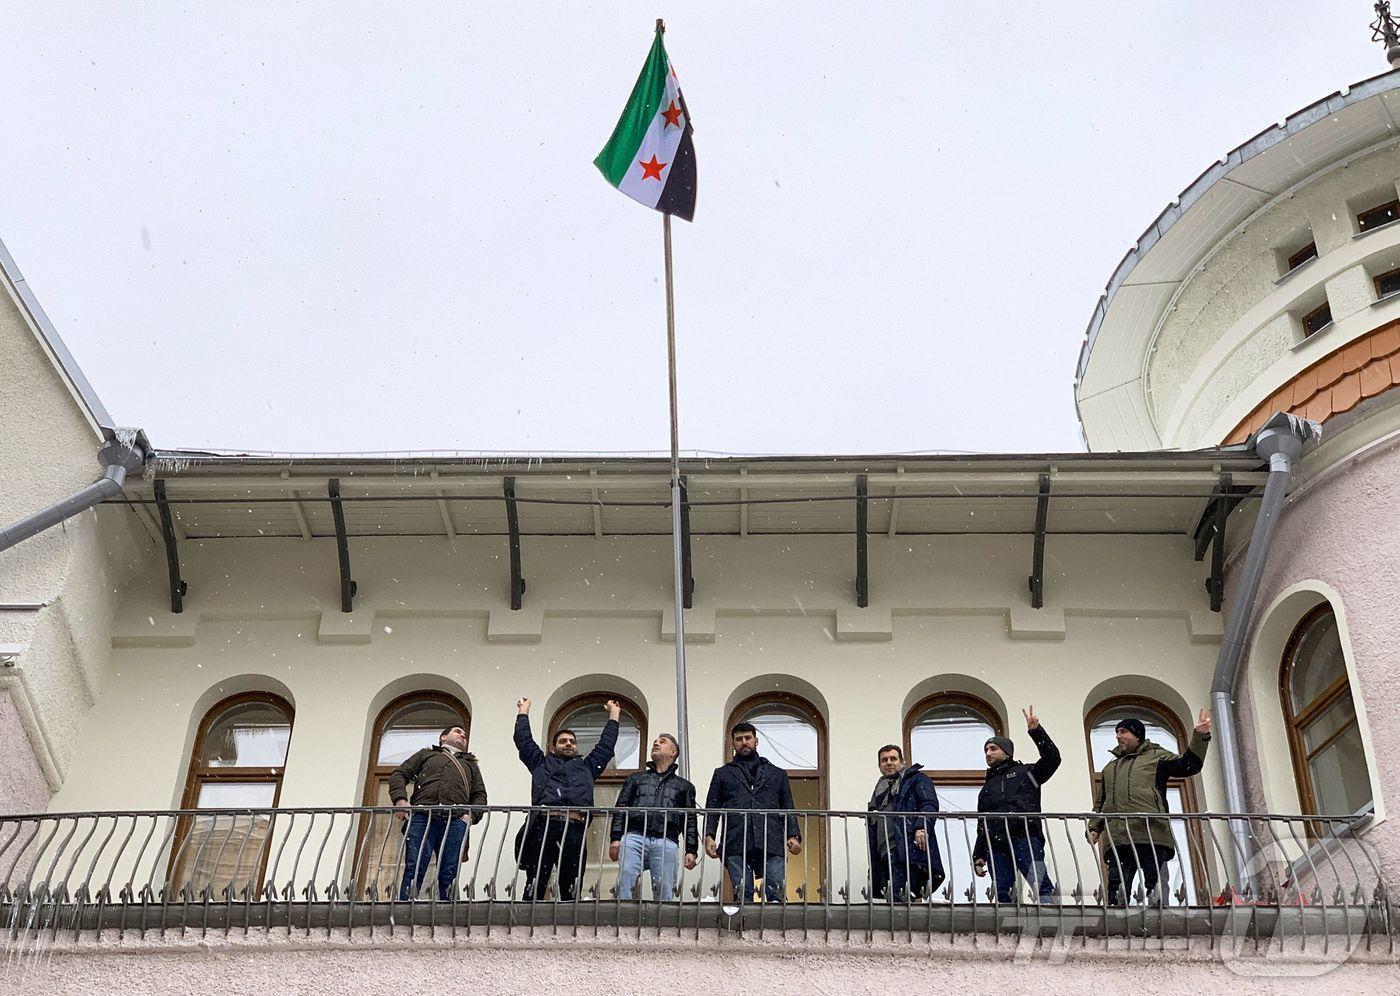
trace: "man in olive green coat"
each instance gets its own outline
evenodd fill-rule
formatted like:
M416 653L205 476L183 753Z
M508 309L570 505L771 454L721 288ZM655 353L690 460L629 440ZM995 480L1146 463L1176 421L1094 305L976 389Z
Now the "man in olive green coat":
M1096 794L1094 812L1102 814L1127 813L1167 813L1167 782L1172 778L1190 777L1202 769L1211 735L1209 710L1200 711L1187 751L1179 756L1147 739L1144 723L1135 718L1126 718L1114 729L1118 746L1111 751L1115 758L1104 767ZM1164 901L1168 888L1165 864L1175 856L1175 844L1170 821L1164 817L1142 817L1105 820L1101 818L1090 821L1087 837L1091 844L1105 843L1104 856L1107 867L1107 904L1116 906L1130 893L1136 873L1141 870L1144 890L1151 897L1161 880L1159 899Z

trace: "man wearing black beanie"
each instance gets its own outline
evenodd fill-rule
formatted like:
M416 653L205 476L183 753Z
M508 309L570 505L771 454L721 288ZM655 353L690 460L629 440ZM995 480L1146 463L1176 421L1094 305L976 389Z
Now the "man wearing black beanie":
M978 876L987 875L989 863L998 903L1012 903L1017 872L1031 885L1041 903L1053 901L1054 887L1046 871L1042 820L1026 816L1041 812L1041 785L1052 776L1061 764L1060 753L1040 723L1033 706L1023 710L1027 731L1038 750L1039 758L1033 765L1014 761L1014 743L1007 737L993 736L984 743L984 753L988 766L985 783L978 795L978 812L1004 815L980 819L973 854L974 870Z
M1167 784L1170 779L1193 776L1202 769L1210 739L1211 718L1208 710L1201 710L1186 752L1179 756L1147 739L1145 724L1136 717L1124 717L1115 726L1117 745L1111 752L1114 758L1105 765L1097 788L1094 812L1102 814L1131 813L1167 813ZM1170 821L1164 816L1109 819L1100 818L1090 821L1086 838L1095 846L1103 839L1106 868L1106 901L1109 906L1126 902L1137 872L1142 871L1143 888L1150 900L1165 903L1168 890L1165 866L1177 853Z

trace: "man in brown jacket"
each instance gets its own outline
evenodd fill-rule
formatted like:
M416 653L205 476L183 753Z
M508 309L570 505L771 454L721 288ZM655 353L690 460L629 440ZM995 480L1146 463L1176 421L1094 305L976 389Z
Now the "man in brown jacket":
M439 898L445 902L451 899L460 861L465 854L469 825L479 821L483 814L476 807L487 806L487 792L476 757L466 752L467 734L464 728L452 725L441 732L438 745L417 751L392 772L389 778L389 791L400 820L406 820L404 872L399 893L399 901L407 901L418 893L431 862L437 857ZM419 810L410 814L410 806L430 807L451 806L472 806L474 811L465 812L448 809ZM406 788L411 781L414 787L411 802Z

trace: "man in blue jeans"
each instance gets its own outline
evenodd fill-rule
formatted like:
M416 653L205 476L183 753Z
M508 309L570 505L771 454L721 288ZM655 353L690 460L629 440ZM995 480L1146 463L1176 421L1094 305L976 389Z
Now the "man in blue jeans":
M438 745L417 751L392 772L389 778L389 792L400 820L407 820L404 843L404 868L398 899L405 902L418 894L430 865L436 858L438 869L438 893L441 900L450 901L467 840L470 822L480 821L483 812L436 808L429 810L414 807L467 806L486 807L488 794L475 756L465 751L468 736L464 727L456 724L441 731ZM411 803L408 794L408 784L414 785Z
M689 870L696 866L697 844L696 795L694 785L677 773L679 746L672 734L662 733L654 740L646 769L629 775L620 791L611 825L609 857L619 862L619 899L631 900L644 870L650 872L653 898L663 902L673 900L680 873L681 853L678 838L685 837L684 867ZM623 812L630 808L642 811Z
M755 899L755 877L762 875L765 902L779 903L785 900L786 854L800 855L802 846L788 774L758 754L759 737L754 725L740 722L731 731L734 759L714 771L706 800L705 847L709 858L722 859L732 887L749 903ZM715 839L721 818L718 810L766 810L762 813L742 812L724 813L723 846Z
M1046 870L1042 821L1037 815L1041 810L1041 785L1055 773L1061 762L1060 753L1041 725L1031 706L1023 710L1028 732L1040 755L1034 765L1014 761L1014 744L1008 737L992 736L983 745L988 769L985 782L978 796L978 812L985 815L980 819L973 854L974 870L979 877L987 875L989 859L998 903L1012 903L1017 872L1034 888L1039 902L1052 902L1055 890Z

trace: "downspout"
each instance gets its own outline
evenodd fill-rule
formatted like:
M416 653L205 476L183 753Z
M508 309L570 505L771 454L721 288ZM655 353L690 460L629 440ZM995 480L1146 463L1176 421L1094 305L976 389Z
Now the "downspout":
M97 454L106 471L100 480L57 502L0 530L0 553L31 537L120 493L128 473L141 471L149 450L149 444L140 430L117 430L100 448Z
M1233 699L1255 603L1280 510L1286 498L1295 460L1309 443L1321 438L1321 429L1318 423L1287 413L1277 413L1252 437L1254 453L1269 461L1269 472L1229 619L1221 645L1211 687L1214 739L1218 745L1228 812L1242 814L1246 809L1243 767L1233 706ZM1233 855L1238 884L1248 884L1252 852L1250 832L1243 820L1230 820L1236 845Z

